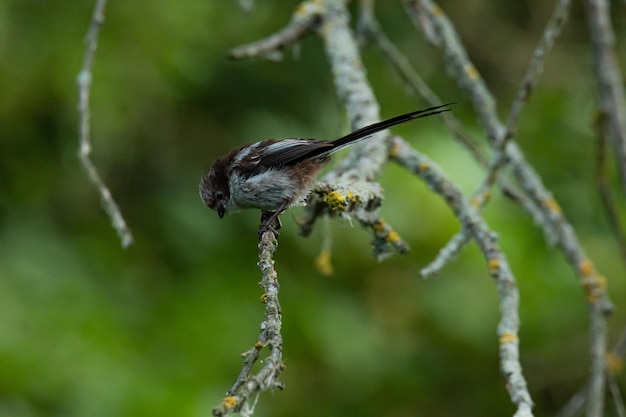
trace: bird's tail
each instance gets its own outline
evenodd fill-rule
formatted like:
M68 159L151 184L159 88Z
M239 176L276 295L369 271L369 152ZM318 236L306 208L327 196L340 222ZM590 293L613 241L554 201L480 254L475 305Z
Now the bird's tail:
M446 112L451 110L448 106L456 103L453 102L420 110L397 116L387 120L372 124L356 130L332 142L333 148L328 153L333 153L353 143L364 139L371 136L376 133L389 128L393 126L411 121L415 119L427 117L441 113Z

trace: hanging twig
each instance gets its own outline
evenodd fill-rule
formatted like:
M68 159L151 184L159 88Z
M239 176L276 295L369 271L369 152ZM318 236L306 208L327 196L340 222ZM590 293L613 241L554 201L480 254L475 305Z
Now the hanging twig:
M78 105L79 119L79 144L78 157L88 176L89 180L96 188L100 194L103 206L111 221L113 227L118 234L121 240L122 247L127 248L133 243L133 236L122 214L109 189L102 179L90 158L91 147L90 130L90 107L89 102L92 79L92 67L96 51L99 31L104 19L104 12L107 0L97 0L89 30L85 39L86 51L82 67L77 78L79 98Z

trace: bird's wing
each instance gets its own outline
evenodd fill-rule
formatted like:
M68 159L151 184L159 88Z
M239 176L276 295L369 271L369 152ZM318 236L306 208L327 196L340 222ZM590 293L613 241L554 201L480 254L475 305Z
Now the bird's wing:
M327 141L307 139L286 139L278 141L265 141L268 145L260 152L258 164L267 168L285 166L299 162L304 159L322 154L325 150L329 150L333 148L333 144Z

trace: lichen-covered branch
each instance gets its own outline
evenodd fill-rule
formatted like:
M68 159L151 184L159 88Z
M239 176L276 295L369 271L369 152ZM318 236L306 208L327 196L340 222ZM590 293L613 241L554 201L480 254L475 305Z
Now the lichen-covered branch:
M379 258L393 252L406 252L408 247L390 225L379 217L378 211L383 199L382 191L375 180L390 158L420 177L445 200L461 223L461 231L423 273L434 273L459 252L469 239L476 241L485 258L489 273L495 279L500 301L501 319L498 328L501 367L511 399L517 407L516 416L532 416L532 402L519 360L519 296L515 280L505 256L500 249L495 235L480 216L480 209L490 197L492 186L497 182L506 194L514 196L540 226L551 243L558 245L577 273L589 303L592 365L589 387L588 416L595 416L602 410L607 330L605 318L612 308L606 290L606 281L597 271L579 244L576 236L557 203L514 141L516 127L546 58L568 15L571 0L559 0L530 62L506 123L499 121L493 96L468 55L451 22L432 0L405 0L408 12L431 40L445 51L448 71L467 93L487 134L494 155L490 164L452 115L443 115L447 125L487 167L486 179L471 199L467 200L436 165L400 139L381 132L371 139L355 145L344 159L322 179L312 194L301 228L303 234L309 234L318 218L336 216L355 218L373 233L375 253ZM350 24L346 0L310 0L300 4L287 26L265 39L233 49L229 55L236 59L271 56L314 32L322 39L337 95L346 108L353 129L379 121L379 105L366 77L356 39ZM245 354L242 372L220 406L214 410L215 415L224 415L234 411L240 412L252 404L251 398L267 388L282 387L278 379L281 370L280 309L277 297L271 307L266 306L266 316L258 343ZM383 54L408 84L433 104L441 103L438 98L419 77L379 27L373 16L373 0L362 0L359 26L361 38L373 40ZM261 270L275 276L271 256L275 248L269 240L276 236L264 233L260 246L260 259L265 249L268 257ZM265 346L270 348L269 360L264 361L263 374L250 375L253 367ZM320 269L329 270L329 242L319 260ZM279 292L277 280L274 287L264 287L264 300L269 303L271 291ZM512 168L514 184L500 172L504 166ZM607 45L605 38L598 44Z
M379 105L366 76L356 39L349 23L350 17L345 0L324 0L319 2L323 11L318 32L324 43L325 49L337 94L346 108L353 130L379 121ZM366 203L347 207L342 212L343 217L354 216L365 227L372 231L374 252L379 260L393 253L408 253L408 246L391 227L379 217L376 209L382 200L382 191L373 200L366 194L360 195L361 191L372 188L380 189L379 185L371 181L377 178L388 158L386 146L384 140L386 132L380 132L370 139L354 145L346 157L320 181L324 184L332 184L339 187L346 187L353 193L352 198ZM329 214L324 199L328 199L329 193L313 193L305 218L302 231L304 235L319 215ZM353 184L359 184L357 188ZM377 202L374 208L373 202ZM336 211L330 208L330 212Z
M346 6L346 0L322 0L324 12L319 32L324 44L337 95L346 108L352 128L356 129L380 121L380 110L377 100L367 79L355 37L349 23L349 13ZM345 181L349 182L364 181L370 181L377 177L387 159L386 147L383 140L385 133L381 132L370 139L354 145L349 153L338 166L322 179L323 182L335 183Z
M602 407L604 376L604 350L606 346L606 327L605 318L613 309L606 290L606 279L598 273L580 245L573 228L567 221L560 207L550 192L546 189L538 175L526 160L514 141L510 141L506 147L506 157L515 177L522 188L542 210L544 218L538 219L549 240L554 239L577 274L589 302L591 346L591 379L598 403L588 405L588 416L597 416ZM425 21L429 22L429 37L433 29L446 54L449 72L468 93L493 145L496 146L506 129L499 121L495 109L495 102L476 68L472 64L451 23L440 7L430 0L409 0L406 4L417 25Z
M308 236L312 231L316 220L322 215L342 217L346 219L356 218L364 228L371 230L373 237L372 245L374 250L374 254L378 260L382 260L394 254L408 254L409 246L389 224L379 216L379 212L383 199L383 191L378 183L368 182L344 183L329 183L319 182L312 192L312 201L309 206L309 210L300 224L300 231L303 236Z
M527 388L527 383L522 373L522 369L519 359L519 317L518 313L519 301L519 295L514 276L511 271L506 257L499 247L496 234L490 230L476 208L471 205L463 196L460 190L449 180L435 163L414 150L402 139L396 137L390 142L391 149L390 154L394 161L420 177L424 180L432 191L440 195L450 207L463 226L476 242L483 254L488 266L489 274L495 279L500 300L501 319L498 328L500 361L501 369L506 381L506 386L513 402L517 406L516 417L532 416L532 400Z
M528 68L512 104L510 113L500 137L493 143L494 155L492 162L488 165L486 178L473 194L472 201L476 207L481 208L488 202L491 194L491 189L498 179L502 182L504 178L498 178L499 170L507 164L508 158L506 148L514 135L516 126L525 103L528 101L543 67L544 60L547 56L567 19L572 0L561 0L557 4L529 63ZM448 260L453 258L470 239L464 228L449 241L440 252L435 262L422 270L422 274L431 275L439 270ZM530 214L538 215L544 218L529 201L524 201L524 207L530 207ZM515 199L519 202L527 199L525 195Z
M259 244L259 260L258 265L262 275L260 285L263 290L261 300L265 306L265 317L260 326L260 334L255 344L246 352L242 353L243 367L236 381L224 398L221 404L213 409L213 415L217 417L226 416L233 412L240 413L246 411L251 414L253 406L251 399L261 392L277 388L281 390L283 386L279 379L280 375L284 368L282 360L282 338L281 334L282 320L282 313L278 297L279 284L274 264L273 256L278 244L274 231L270 230L262 234ZM256 373L252 375L252 368L260 358L262 352L266 347L270 352L263 360L263 367Z
M443 48L446 58L448 71L453 79L466 91L493 147L506 129L497 117L495 100L486 85L480 74L470 59L452 23L440 7L430 0L409 0L404 3L409 14L414 19L414 24L422 29L428 38L437 46ZM519 148L515 142L510 142L506 147L508 166L513 168L523 191L533 203L535 208L529 212L533 217L534 221L542 228L549 242L558 243L558 233L556 229L558 225L550 221L551 214L547 211L544 202L553 200L552 194L544 187L536 173L526 162ZM527 203L523 207L530 207Z

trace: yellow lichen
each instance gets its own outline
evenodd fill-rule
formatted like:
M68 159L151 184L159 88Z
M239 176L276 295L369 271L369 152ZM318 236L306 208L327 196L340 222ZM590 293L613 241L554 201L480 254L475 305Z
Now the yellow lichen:
M378 219L372 224L372 228L375 233L380 233L385 231L386 227L386 222L382 219Z
M315 260L315 265L319 273L326 276L329 276L333 274L334 270L331 259L331 252L328 250L322 250Z
M360 196L351 191L347 191L346 195L346 199L349 203L354 204L358 203L360 200Z
M543 201L544 206L554 214L559 215L562 211L560 207L556 201L552 198L548 198Z
M516 342L518 341L518 337L515 333L505 332L500 336L499 341L500 345L502 345Z
M346 198L339 192L335 190L324 195L323 200L326 205L333 211L344 211L347 207L348 203L347 205Z
M594 303L598 301L604 293L607 285L607 281L605 277L601 275L595 275L593 276L585 277L582 282L583 289L589 302Z
M480 76L479 72L478 71L472 64L468 64L464 69L466 73L471 80L477 80Z
M595 269L593 264L591 260L587 259L582 260L579 265L579 270L582 275L585 276L589 276L594 274L595 273Z
M314 1L302 2L296 10L295 14L298 18L302 18L307 16L313 12L319 13L323 5L321 0L312 0Z
M614 375L618 375L622 371L624 363L623 364L623 359L614 353L607 353L605 359L606 367L610 374Z
M397 158L400 154L400 147L398 143L394 143L389 150L389 156L392 158Z
M394 243L396 242L399 242L401 239L398 233L392 230L388 233L386 241Z
M493 276L498 274L501 263L500 259L496 258L493 258L488 261L488 266L489 274Z
M228 396L224 398L223 403L226 408L229 409L233 408L238 402L237 398L233 396Z

